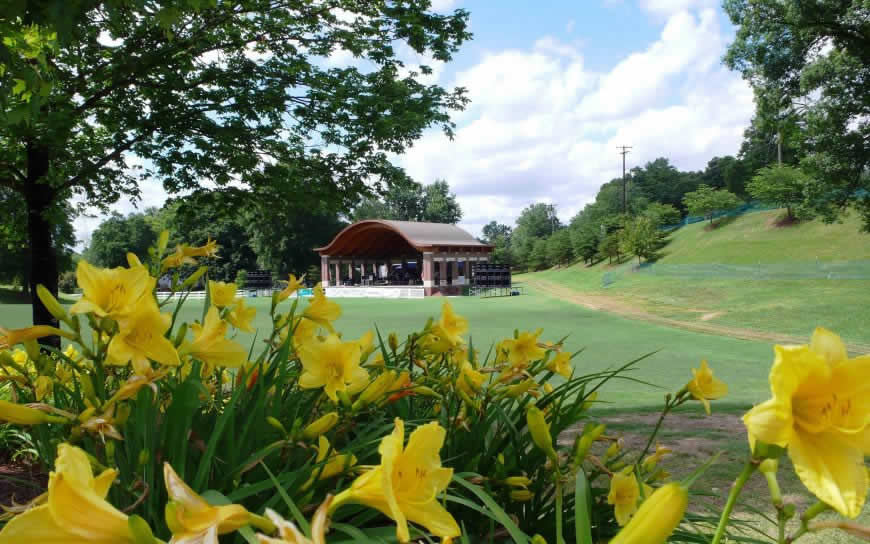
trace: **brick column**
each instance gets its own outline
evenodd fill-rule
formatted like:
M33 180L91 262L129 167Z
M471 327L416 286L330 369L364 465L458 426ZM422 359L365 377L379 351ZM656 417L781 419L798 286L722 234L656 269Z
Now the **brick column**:
M424 290L424 294L428 296L432 294L434 285L433 282L434 277L433 254L432 252L423 252L422 267L422 278Z
M334 277L333 279L335 286L341 286L340 263L335 261L334 266Z
M349 282L352 284L354 275L353 270L353 262L352 260L348 263L347 267L348 275Z
M321 256L321 281L324 288L330 285L329 280L329 256Z

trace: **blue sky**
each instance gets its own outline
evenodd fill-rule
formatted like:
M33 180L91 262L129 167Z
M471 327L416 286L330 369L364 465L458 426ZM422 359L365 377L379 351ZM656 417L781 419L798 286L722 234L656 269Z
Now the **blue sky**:
M419 182L428 183L439 177L448 180L464 210L463 226L476 235L490 219L511 225L524 207L537 201L556 204L561 219L566 222L596 195L599 185L619 175L622 163L616 145L632 145L628 168L665 155L682 169L702 169L712 156L736 153L754 108L750 89L737 75L721 65L721 58L735 31L715 0L432 0L433 9L444 12L460 8L468 10L474 39L463 46L451 63L445 65L407 50L398 49L409 67L423 63L433 66L435 72L424 81L449 87L463 86L469 89L470 107L454 116L458 133L452 143L439 131L431 130L404 155L394 158ZM159 184L146 184L139 207L162 204L166 196ZM100 218L80 218L76 223L78 237L85 244ZM325 62L334 65L355 63L351 56L339 50ZM134 210L130 202L119 202L114 208L124 213Z

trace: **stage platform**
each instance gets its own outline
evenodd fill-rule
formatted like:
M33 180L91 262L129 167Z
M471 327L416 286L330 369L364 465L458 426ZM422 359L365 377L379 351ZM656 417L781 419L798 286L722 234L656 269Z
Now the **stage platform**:
M328 286L324 289L327 297L333 298L424 298L425 294L423 285L396 285L394 286Z

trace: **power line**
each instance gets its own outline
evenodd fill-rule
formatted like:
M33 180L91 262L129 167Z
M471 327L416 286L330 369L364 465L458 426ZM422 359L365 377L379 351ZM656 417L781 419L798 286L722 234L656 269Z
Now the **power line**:
M627 213L627 206L626 175L626 155L633 146L617 146L617 149L621 149L620 153L622 156L622 163L623 195L623 213Z

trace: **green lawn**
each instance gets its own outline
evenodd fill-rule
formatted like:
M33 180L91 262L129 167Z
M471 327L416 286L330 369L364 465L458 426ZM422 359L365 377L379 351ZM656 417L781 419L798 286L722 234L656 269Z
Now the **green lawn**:
M669 243L662 250L662 257L649 269L636 269L636 260L612 266L604 262L588 268L582 264L518 276L517 281L547 280L578 291L611 296L655 314L687 321L703 319L711 323L807 337L818 324L835 330L850 342L870 344L870 307L865 303L870 287L870 234L860 233L858 220L852 217L842 224L828 225L815 221L777 228L774 224L780 210L748 214L712 230L707 230L706 222L683 227L671 235ZM828 279L825 271L832 267L860 279Z
M729 402L747 406L764 398L767 392L766 377L772 358L772 350L769 344L734 339L667 328L587 310L574 304L533 295L517 297L483 299L464 297L450 299L456 311L469 318L474 345L484 352L495 341L512 335L515 328L522 330L543 327L543 338L554 341L568 335L567 346L572 350L587 349L575 359L578 372L595 371L616 366L656 350L661 350L641 363L633 377L660 385L660 390L628 381L617 381L607 385L603 399L621 408L658 404L665 391L679 389L691 376L690 368L698 365L702 358L708 359L716 372L733 386ZM438 316L443 298L431 298L418 300L338 299L344 312L336 327L347 337L355 337L376 326L384 333L395 331L403 335L422 327L429 316ZM30 324L29 305L0 305L0 324L9 327L20 327ZM262 298L249 301L258 308L256 327L265 328L268 324L268 300ZM180 312L184 320L200 318L202 301L192 301ZM252 340L252 336L240 332L238 339L246 344Z

